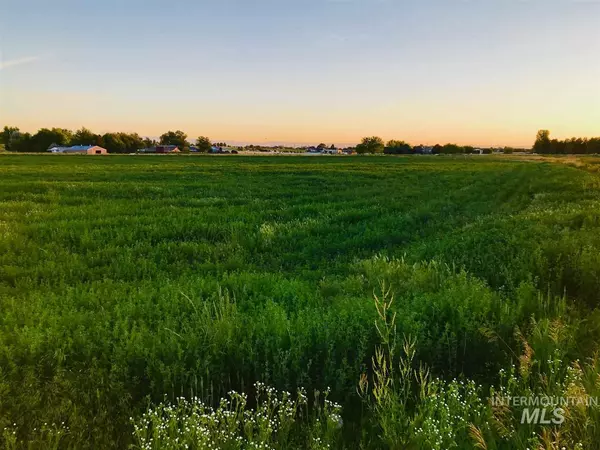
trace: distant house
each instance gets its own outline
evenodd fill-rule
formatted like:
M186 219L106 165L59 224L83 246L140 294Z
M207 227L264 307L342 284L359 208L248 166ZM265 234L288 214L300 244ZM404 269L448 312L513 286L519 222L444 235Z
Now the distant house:
M338 148L325 148L327 149L323 149L323 153L326 154L341 154L342 152L342 150Z
M154 148L156 149L155 153L163 154L164 153L179 153L180 151L177 146L173 145L161 145Z
M426 146L422 147L422 154L433 154L433 147L429 146Z
M53 153L76 154L101 155L105 155L108 153L106 149L102 147L98 146L84 145L76 145L78 146L64 147L52 147L47 150Z

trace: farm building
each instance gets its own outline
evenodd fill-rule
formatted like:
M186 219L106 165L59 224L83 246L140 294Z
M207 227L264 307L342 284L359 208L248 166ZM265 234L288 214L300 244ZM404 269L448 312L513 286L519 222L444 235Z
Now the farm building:
M54 153L77 154L100 155L105 155L108 153L106 149L100 146L80 145L76 146L66 147L52 147L47 151Z
M156 149L155 153L179 153L180 151L177 146L173 145L161 145L156 147Z

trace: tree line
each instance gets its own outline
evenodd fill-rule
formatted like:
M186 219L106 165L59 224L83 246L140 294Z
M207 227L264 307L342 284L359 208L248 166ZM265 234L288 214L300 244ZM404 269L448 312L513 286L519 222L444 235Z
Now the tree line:
M596 154L600 153L600 137L592 138L572 138L563 140L551 139L549 130L539 130L533 148L534 153L547 154Z
M357 154L421 154L426 152L426 147L422 145L412 146L405 141L397 140L391 140L385 143L382 138L375 136L363 138L360 144L357 145L356 150ZM475 152L475 148L471 146L460 146L456 144L449 144L441 145L437 144L431 148L431 153L438 154L470 154ZM511 153L514 149L507 147L503 150L507 153ZM491 149L483 149L484 153L492 153Z
M519 150L522 151L530 151L541 154L600 154L600 137L592 138L573 138L562 140L550 139L550 131L546 130L539 130L534 144L531 149L516 149L512 147L505 147L501 150L505 153L509 154ZM356 148L357 154L417 154L424 153L425 147L421 145L416 146L412 146L404 141L398 140L391 140L386 143L379 136L364 137L361 142ZM436 154L470 154L474 153L476 149L471 146L462 146L455 144L447 144L443 145L437 144L431 148L431 153ZM482 149L482 153L492 153L492 149Z
M147 148L159 145L174 145L184 151L189 150L191 145L188 141L188 135L179 130L167 132L161 135L159 139L143 138L137 133L131 133L121 132L98 134L84 127L75 131L62 128L41 128L34 134L22 132L16 127L5 126L0 133L0 142L7 151L18 152L46 152L50 147L55 146L65 147L77 145L95 145L105 148L111 153L133 153L142 148ZM194 141L199 152L209 152L212 146L210 139L201 135ZM227 146L223 142L221 146Z
M142 148L147 148L159 145L174 145L184 152L189 151L191 146L195 145L194 150L201 152L210 152L213 145L217 147L227 147L226 143L213 144L209 138L204 136L198 137L193 144L189 143L187 134L180 130L167 132L161 135L159 139L143 138L137 133L122 132L98 134L84 127L75 131L62 128L41 128L34 134L22 132L16 127L5 126L0 133L0 142L7 151L20 152L45 152L52 146L97 145L107 149L111 153L133 153ZM475 148L471 146L462 146L455 144L435 145L430 150L422 145L412 146L403 140L391 140L386 143L379 136L364 137L355 149L358 154L417 154L429 152L436 154L471 154L475 152ZM535 153L544 154L600 154L600 138L572 138L563 140L551 139L549 130L539 130L535 142L531 150ZM503 147L503 153L512 153L518 149ZM322 143L316 148L323 149L327 148L326 144ZM491 153L492 149L482 149L483 153Z

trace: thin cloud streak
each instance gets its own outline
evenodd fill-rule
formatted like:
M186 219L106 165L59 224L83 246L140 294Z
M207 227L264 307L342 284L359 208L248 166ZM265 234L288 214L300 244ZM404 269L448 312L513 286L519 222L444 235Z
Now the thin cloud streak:
M43 58L45 56L42 55L27 57L22 58L5 61L0 61L0 70L2 70L9 67L13 67L26 64L32 63L37 61Z

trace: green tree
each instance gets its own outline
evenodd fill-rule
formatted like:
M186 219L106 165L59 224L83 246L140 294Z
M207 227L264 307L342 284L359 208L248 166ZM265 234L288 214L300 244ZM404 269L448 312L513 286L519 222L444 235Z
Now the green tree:
M12 145L15 140L19 138L20 132L19 127L14 127L4 126L3 130L0 134L0 143L4 144L6 151L12 151Z
M175 131L169 131L160 136L160 145L174 145L180 148L184 148L184 147L188 146L187 139L187 135L182 131L179 130Z
M144 148L148 148L153 147L157 145L157 141L154 139L152 139L147 137L142 139L142 147Z
M121 138L120 133L107 133L102 136L103 146L111 153L125 153L127 150L127 145Z
M76 131L73 137L71 144L74 145L96 145L100 137L94 133L90 130L84 127Z
M125 145L125 151L128 153L135 153L139 149L144 148L144 141L138 133L120 133L120 137Z
M199 152L206 153L210 152L212 147L211 141L208 137L202 136L201 136L196 139L196 148L197 146Z
M565 141L565 153L572 154L585 154L587 151L588 143L588 139L576 138L572 138Z
M539 130L537 134L535 142L533 146L533 151L536 153L551 153L552 148L550 138L550 130Z
M52 146L69 146L73 138L73 134L70 130L58 128L54 128L50 129L46 128L41 128L31 139L31 143L32 151L37 152L45 152Z
M412 154L412 146L404 141L394 140L390 140L387 144L384 150L384 154Z
M600 153L600 138L592 138L588 140L587 144L586 153L591 154L596 154Z
M29 133L15 133L11 139L11 146L10 150L17 152L33 152L32 143L32 135Z
M451 143L444 145L441 150L440 153L449 154L455 154L464 153L464 148L455 144L449 144Z
M385 147L384 142L380 137L373 136L371 137L366 137L362 139L361 144L357 145L356 150L358 154L364 154L368 153L371 154L379 153L383 153Z

